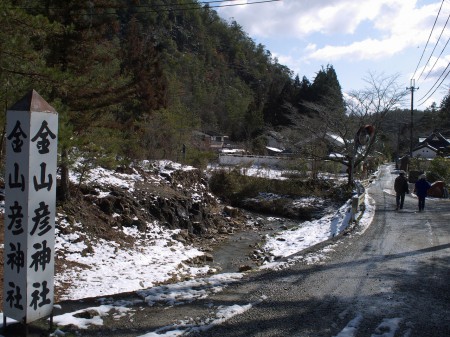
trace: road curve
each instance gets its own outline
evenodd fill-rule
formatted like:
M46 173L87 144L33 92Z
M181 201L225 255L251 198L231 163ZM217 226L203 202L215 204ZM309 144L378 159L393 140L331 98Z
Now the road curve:
M379 177L367 191L377 204L372 224L364 231L357 228L353 232L316 247L308 253L319 250L325 252L320 261L312 265L298 263L283 270L256 274L247 281L233 286L211 299L216 304L226 305L253 303L251 309L205 331L189 334L195 336L286 336L293 337L322 336L357 337L362 336L449 337L450 330L450 200L427 200L425 212L417 213L417 198L407 194L404 210L395 211L395 198L392 191L394 175L390 172L391 167L385 166L380 169Z

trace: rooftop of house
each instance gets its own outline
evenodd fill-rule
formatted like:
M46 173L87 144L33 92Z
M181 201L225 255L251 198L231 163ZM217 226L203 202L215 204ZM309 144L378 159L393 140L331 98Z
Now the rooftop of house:
M446 139L441 133L437 132L432 132L429 136L425 137L419 137L419 146L426 143L430 146L436 149L444 148L448 146L450 146L450 140Z
M424 142L420 144L413 149L413 151L415 151L425 147L430 149L436 152L437 152L438 149L432 146L426 142Z

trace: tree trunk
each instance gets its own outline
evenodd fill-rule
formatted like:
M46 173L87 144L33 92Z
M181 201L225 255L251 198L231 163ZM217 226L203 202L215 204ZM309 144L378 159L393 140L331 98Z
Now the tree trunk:
M61 154L61 162L60 166L61 174L61 180L59 198L60 201L66 201L70 199L70 195L69 184L70 184L69 179L68 155L68 153L67 148L63 148Z
M351 158L348 163L347 165L348 177L348 185L351 189L353 185L354 175L354 160L355 159Z

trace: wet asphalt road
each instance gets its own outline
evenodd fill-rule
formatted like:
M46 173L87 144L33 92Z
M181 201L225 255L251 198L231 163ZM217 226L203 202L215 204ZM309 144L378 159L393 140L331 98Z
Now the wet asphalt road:
M298 337L358 337L363 336L382 337L450 337L450 200L427 200L425 212L417 212L417 199L410 195L406 197L404 210L395 212L395 198L392 191L394 175L390 173L391 167L383 167L378 178L367 190L376 203L376 212L372 223L365 231L357 227L349 233L314 247L302 253L303 257L313 256L317 258L315 264L297 263L278 271L264 271L250 273L241 281L208 298L170 307L163 305L147 306L133 294L115 295L114 300L136 301L131 314L120 317L105 317L103 326L92 326L86 330L63 328L67 336L94 336L129 337L144 336L148 333L173 324L200 326L209 319L213 319L218 308L239 305L243 307L252 304L250 309L205 331L196 329L187 336ZM63 311L68 312L99 305L95 298L90 300L62 303Z

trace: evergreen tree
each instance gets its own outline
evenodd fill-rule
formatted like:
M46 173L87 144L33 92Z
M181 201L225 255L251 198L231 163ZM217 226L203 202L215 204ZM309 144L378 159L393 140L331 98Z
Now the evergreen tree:
M439 117L441 122L440 127L443 129L449 129L450 127L450 94L447 94L442 100L439 109Z
M342 94L342 90L335 71L332 65L328 65L325 69L323 68L318 72L310 88L311 96L312 101L319 104L327 104L333 107L334 110L339 112L343 114L345 111L345 104L344 99ZM331 101L331 105L329 104Z
M430 106L430 107L424 110L422 118L420 120L420 129L424 129L425 132L429 132L431 130L436 130L441 128L441 123L438 112L436 103L434 101Z
M58 70L61 75L59 81L55 82L51 89L50 99L59 101L63 107L62 113L66 114L62 120L69 124L64 130L71 130L76 136L77 144L89 145L93 140L93 130L100 125L106 125L115 118L114 114L121 110L123 101L130 95L129 79L122 69L120 59L120 41L118 35L120 25L116 13L116 1L96 0L86 3L73 0L46 0L41 14L46 16L51 22L57 22L63 27L61 31L53 34L46 41L50 51L46 58L47 67ZM68 172L71 161L70 155L73 144L69 141L72 137L67 135L61 143L61 196L63 200L69 198Z
M298 89L299 90L297 100L300 101L308 101L312 99L311 90L311 83L306 76L303 76L302 80L299 84Z
M123 121L132 117L139 118L144 114L167 106L167 101L166 82L160 64L160 54L158 50L158 43L150 32L151 28L142 26L137 18L134 15L126 25L125 38L123 45L124 56L123 68L131 74L130 94L127 98L128 102L124 110L125 116L120 116Z
M42 96L48 99L48 94L54 81L57 77L53 69L46 68L45 59L49 52L46 42L46 37L52 33L58 32L59 26L56 24L52 24L43 16L27 12L20 1L15 1L5 0L0 2L0 16L1 20L0 39L0 105L2 109L6 110L27 92L34 88ZM0 122L4 131L5 118L5 114L0 114ZM0 146L0 160L3 156L3 146ZM3 141L3 134L1 138Z

